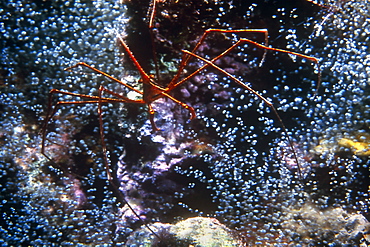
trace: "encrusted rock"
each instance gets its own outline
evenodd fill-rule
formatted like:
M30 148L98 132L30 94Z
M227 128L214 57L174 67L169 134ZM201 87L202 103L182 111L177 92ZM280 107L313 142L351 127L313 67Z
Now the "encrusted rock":
M241 244L234 236L232 231L222 224L217 219L202 217L194 217L179 222L173 225L160 223L155 223L150 226L158 235L158 237L154 236L147 228L143 227L132 234L127 242L127 246L143 246L147 247L154 246L177 246L175 247L184 246L213 247L224 247L241 246Z

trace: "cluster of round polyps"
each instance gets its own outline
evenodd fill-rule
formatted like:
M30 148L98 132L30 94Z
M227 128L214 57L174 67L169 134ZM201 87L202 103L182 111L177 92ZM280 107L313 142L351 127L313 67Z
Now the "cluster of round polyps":
M98 245L120 243L121 230L129 232L131 228L121 228L116 232L115 225L122 220L116 216L116 202L108 187L101 158L96 109L90 105L65 107L62 115L54 117L55 134L49 135L51 156L60 170L41 165L47 162L35 155L40 141L34 132L40 125L41 110L45 107L48 91L52 88L62 89L77 93L94 94L105 79L85 72L64 72L64 68L82 60L112 75L121 75L114 37L109 31L112 26L120 29L127 21L120 17L125 8L113 1L80 2L67 1L25 3L21 1L2 2L0 10L1 52L1 108L3 112L1 138L4 147L1 151L1 208L3 219L0 230L2 245L62 245L93 244ZM296 208L312 198L320 205L353 207L368 215L368 165L364 159L354 159L344 147L347 156L338 158L338 154L327 151L309 159L313 166L303 183L297 182L294 171L287 170L286 158L275 149L284 134L268 107L264 106L257 97L238 87L232 81L210 69L184 86L177 95L197 108L198 118L189 125L185 123L187 112L173 114L169 110L175 104L159 102L157 111L166 121L160 126L169 133L176 133L176 140L160 135L148 137L150 126L142 123L148 118L137 107L125 104L122 108L104 107L106 137L113 169L124 146L140 169L127 168L127 159L121 164L120 179L134 187L122 189L128 198L143 200L138 203L138 214L142 205L155 211L151 216L161 219L176 200L195 214L212 213L229 226L239 229L248 241L256 244L301 242L291 230L283 230L290 216L283 210L294 204ZM290 5L266 1L257 4L245 0L229 2L211 1L200 2L203 11L193 10L187 19L176 16L176 11L159 10L160 19L156 38L168 44L188 29L192 34L186 38L198 36L207 28L215 26L225 28L267 28L274 47L284 48L287 39L293 50L313 54L322 59L327 75L317 98L309 101L307 95L313 95L315 78L311 65L294 62L284 54L274 55L269 52L262 67L257 67L264 51L245 46L220 61L221 66L261 91L278 107L284 122L304 155L322 141L336 143L343 137L355 143L364 141L354 139L358 132L368 131L368 107L367 102L369 57L367 53L369 26L366 1L338 1L343 5L328 10L333 12L315 31L306 43L298 41L312 33L306 10L313 4L307 1L295 1ZM222 51L217 45L220 38L216 38L202 47L205 56ZM160 192L150 193L137 181L150 182L149 173L160 186ZM163 22L174 18L183 25L180 32L171 37L172 30ZM162 55L162 59L167 69L172 65L172 56ZM131 82L138 74L130 70L123 80ZM72 154L63 155L66 148L58 148L57 142L71 147ZM164 170L172 168L172 180L166 179ZM172 1L176 4L185 4L182 10L192 6L186 1ZM136 50L148 47L146 43L137 42ZM176 216L187 216L183 211L170 211ZM194 59L189 69L199 67L199 62ZM194 44L194 40L184 42L180 39L175 44L187 44ZM183 20L194 20L198 25L192 25ZM114 92L126 94L125 89L118 89ZM129 147L142 147L139 152ZM132 195L139 187L139 196ZM142 32L134 27L134 33ZM258 36L250 36L262 42ZM310 11L321 9L314 6ZM112 89L119 85L111 83ZM146 7L139 7L146 12Z
M112 52L116 49L115 38L108 29L114 26L118 27L126 22L120 18L125 9L115 1L96 1L92 2L70 1L36 1L28 2L11 0L0 3L0 30L1 34L0 47L0 76L1 92L0 96L2 116L0 163L1 176L1 207L0 242L2 246L21 245L38 246L71 245L94 243L100 245L112 243L114 237L112 226L117 220L114 211L115 199L107 188L106 178L102 176L102 161L97 154L101 152L99 146L99 135L95 134L98 128L95 107L88 105L79 108L75 106L64 107L61 115L54 118L46 151L55 162L48 162L39 154L41 141L38 135L41 127L47 100L47 93L51 88L64 89L72 92L97 94L97 88L105 79L91 74L71 73L63 69L79 61L84 61L98 67L104 66L104 71L114 74L120 74L118 57L118 52ZM60 97L65 100L74 100L67 97ZM73 143L79 146L73 150ZM69 170L71 174L60 172Z

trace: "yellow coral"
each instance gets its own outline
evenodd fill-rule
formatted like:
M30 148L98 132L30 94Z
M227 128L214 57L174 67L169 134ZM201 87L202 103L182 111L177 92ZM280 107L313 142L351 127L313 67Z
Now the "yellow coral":
M354 154L360 156L369 156L370 154L370 143L355 141L345 138L341 138L338 142L339 145L345 147L350 148L354 150Z

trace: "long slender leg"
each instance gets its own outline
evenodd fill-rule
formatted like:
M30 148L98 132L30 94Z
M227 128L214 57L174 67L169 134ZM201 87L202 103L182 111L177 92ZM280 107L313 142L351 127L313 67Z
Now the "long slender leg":
M96 72L97 73L101 74L110 79L130 89L131 90L135 91L137 93L142 95L144 93L136 89L130 85L119 80L102 71L99 70L83 62L80 62L74 65L64 69L65 70L70 70L79 66L83 66L88 68Z
M110 170L109 164L107 156L107 149L104 136L104 132L102 114L102 92L104 91L104 87L102 86L99 87L98 105L98 109L99 125L100 134L102 145L104 161L106 169L107 177L107 178L110 183L112 183L112 176Z
M296 161L298 169L298 176L300 180L302 178L301 167L296 153L294 149L293 143L281 118L273 104L256 91L236 78L232 75L216 65L211 61L201 57L191 52L184 50L181 51L198 59L204 62L213 67L233 80L238 84L249 91L253 94L255 95L268 105L272 110L276 116L282 127L283 131L285 134L292 149L295 161Z
M318 71L318 81L316 90L314 95L316 95L319 88L321 84L321 72L319 64L317 58L294 52L286 50L270 47L266 46L250 40L248 39L241 39L227 49L219 55L211 60L209 61L213 63L219 59L226 55L234 49L244 43L249 43L263 49L268 50L285 53L297 56L311 61L316 64ZM166 90L166 92L168 92L179 86L209 66L211 65L207 63L206 64L199 68L195 71L186 77L176 83L169 86Z
M55 114L61 105L82 104L96 104L100 102L103 103L135 103L144 104L143 100L132 100L124 96L122 96L111 91L108 93L117 97L117 99L113 98L102 97L75 93L60 90L56 89L52 89L49 93L48 106L47 114L42 128L42 140L41 153L50 160L50 158L45 152L45 145L47 128L50 120ZM73 101L59 101L53 106L53 94L60 94L74 96L76 97L89 99L91 100Z
M150 76L146 73L142 67L136 59L135 57L127 45L123 40L121 36L116 29L116 33L119 40L122 45L132 61L139 72L144 83L148 82L150 80Z
M188 105L183 102L178 100L167 93L165 92L160 93L165 96L181 106L185 109L189 111L191 115L190 120L194 119L196 116L196 114L194 108Z
M159 130L156 125L154 121L154 116L155 112L150 103L159 98L160 97L165 96L169 98L177 103L180 102L179 104L183 106L184 108L188 109L192 112L194 112L194 109L179 101L175 99L166 93L159 93L159 97L158 96L151 99L146 102L144 100L138 101L129 99L116 93L109 91L109 94L113 95L119 98L124 98L129 103L142 103L142 104L146 103L148 107L149 119L151 123L153 131L157 131ZM125 48L134 63L142 75L142 83L149 85L149 91L153 90L164 91L164 89L153 83L151 83L151 77L147 75L140 65L123 40L119 35L120 41ZM83 62L81 62L72 66L65 69L65 70L69 70L76 67L81 66L86 67L115 81L136 92L142 95L144 99L147 98L144 93L134 88L130 85L123 82L113 77L108 74L97 69ZM65 93L67 94L74 95L73 93ZM108 92L108 90L104 88L104 91ZM100 97L94 96L98 99Z
M267 48L268 44L268 30L266 29L242 29L236 30L216 29L207 29L199 40L194 48L193 47L192 53L195 53L196 51L204 41L207 35L214 32L221 33L250 33L263 33L265 37L265 45ZM168 86L169 87L170 87L175 84L178 84L178 79L180 76L183 70L186 66L188 64L189 60L192 56L189 56L184 54L181 61L177 74L175 76L171 81ZM264 52L264 54L260 64L262 64L265 58L266 54L266 52Z
M318 92L319 88L321 84L321 70L320 68L318 59L314 57L302 54L295 52L290 51L276 48L270 47L265 46L251 40L247 39L240 39L241 42L244 42L252 44L260 48L268 50L290 54L296 56L312 61L316 65L318 72L318 77L316 90L314 94L314 97Z
M160 76L158 63L156 50L155 46L154 35L153 28L154 30L154 21L156 13L157 1L158 0L152 0L152 11L150 16L149 25L149 30L151 38L152 48L153 61L155 65L156 77L157 80L160 80Z
M108 180L111 185L116 193L115 193L118 198L120 202L122 202L128 206L128 207L140 221L144 223L145 227L155 236L160 239L161 239L158 235L158 234L154 232L148 224L144 222L144 221L131 205L126 199L119 189L119 186L116 185L113 179L107 155L107 148L104 136L103 119L102 103L104 103L104 101L105 97L102 97L102 92L106 92L110 94L114 93L110 90L106 89L102 86L99 87L98 105L99 127L102 145L104 161ZM143 103L145 102L140 102Z
M115 191L117 196L121 202L125 203L139 220L143 222L148 229L152 232L154 236L160 238L141 218L123 196L114 182L111 173L107 156L107 151L106 144L104 138L104 134L102 114L102 104L107 103L135 103L144 104L144 100L131 100L126 97L113 92L113 91L106 89L101 85L99 88L99 95L95 96L80 94L53 89L49 92L49 101L47 114L44 125L42 129L42 154L50 160L52 160L45 152L46 133L49 121L55 114L58 109L60 105L83 104L98 104L99 128L101 137L104 160L107 176L109 182L112 186ZM52 102L54 94L58 94L69 95L82 98L90 99L91 100L73 101L68 102L64 101L60 101L56 103L53 108ZM102 97L103 90L111 95L118 97L117 99L114 98Z

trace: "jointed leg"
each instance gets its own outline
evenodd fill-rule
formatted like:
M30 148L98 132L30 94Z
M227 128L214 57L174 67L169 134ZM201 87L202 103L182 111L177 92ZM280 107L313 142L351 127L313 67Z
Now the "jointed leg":
M158 80L160 80L159 72L159 68L158 63L156 50L155 48L154 35L153 31L154 27L154 19L156 14L157 0L152 0L152 10L149 22L149 25L148 25L150 33L152 45L152 51L154 66L155 64L156 78Z
M243 33L263 33L265 37L265 45L267 48L268 44L268 30L266 29L240 29L236 30L218 29L207 29L199 40L194 48L193 47L192 53L196 54L195 53L200 46L204 41L207 36L211 33L230 33L234 34ZM169 87L174 86L172 85L182 84L178 82L177 82L183 70L186 66L188 64L189 60L192 56L191 56L184 54L184 56L183 56L180 64L179 69L176 75L171 81L169 85ZM264 60L266 55L266 51L265 51L260 64L262 64Z
M147 223L144 222L144 221L131 205L126 199L119 189L119 185L118 187L113 180L113 178L109 164L107 154L107 147L104 138L103 118L102 115L103 114L102 107L102 103L104 103L104 101L105 97L102 97L103 92L108 92L106 93L112 94L113 92L107 89L106 89L102 86L99 87L98 105L99 127L102 145L104 160L105 166L106 168L107 178L113 189L115 191L119 201L123 203L128 206L128 207L134 214L139 220L143 222L147 229L149 229L153 235L160 239L160 238L157 233L152 230ZM143 103L145 102L141 102L139 103Z
M283 131L285 134L292 149L295 161L296 161L298 169L298 176L300 179L302 178L301 169L300 163L299 163L297 155L294 149L293 143L281 118L273 104L260 94L247 85L242 82L226 71L216 65L211 61L203 58L191 52L184 50L181 51L185 53L192 56L204 62L213 67L233 80L238 84L249 91L253 94L255 95L268 105L272 110L276 116L282 127Z
M127 45L123 40L121 36L116 29L116 32L117 36L120 41L121 44L124 48L126 52L129 56L132 61L139 72L144 83L150 80L150 76L146 73L142 67L136 59L135 57ZM121 82L118 80L121 84L123 83L123 85L127 85L122 82ZM132 90L136 91L137 90L133 89ZM128 88L132 89L130 87Z
M190 120L194 119L196 116L196 114L194 108L178 100L167 93L165 92L160 93L165 96L181 106L185 109L189 111L191 115Z
M285 53L293 55L300 57L304 59L307 59L315 63L317 67L318 71L318 81L316 90L315 94L315 96L321 84L321 73L317 58L294 52L286 50L270 47L263 45L260 44L251 40L242 38L219 55L209 61L213 63L215 62L226 55L234 49L242 44L247 43L254 45L262 49ZM168 92L179 86L206 68L211 65L207 63L206 64L196 70L185 78L179 81L174 84L170 84L166 90L166 92ZM190 52L194 55L196 53Z
M63 91L57 89L53 89L49 92L48 107L47 114L45 118L45 121L42 128L42 143L41 152L46 158L50 159L45 152L45 145L47 128L50 120L55 114L61 105L82 104L98 104L100 101L100 104L107 103L138 103L143 104L143 100L132 100L126 97L120 95L109 90L106 90L112 95L117 97L117 99L113 98L101 97L97 96L87 95ZM53 106L53 94L60 94L83 98L87 99L89 100L73 101L59 101Z
M88 68L99 74L100 74L122 85L130 89L131 90L135 91L137 93L142 95L144 93L136 89L130 85L119 80L102 71L99 70L83 62L80 62L74 65L64 69L65 70L70 70L79 66L83 66Z
M265 46L251 40L247 39L240 39L240 42L244 43L249 43L254 45L258 47L263 49L270 50L278 52L285 53L300 57L311 61L316 65L318 72L318 76L317 87L314 95L316 95L321 84L321 70L320 68L318 59L314 57L302 54L295 52L290 51L276 48Z

